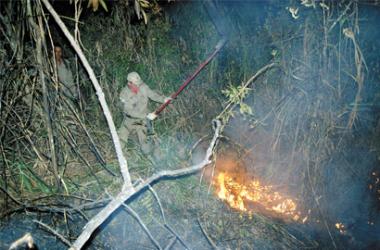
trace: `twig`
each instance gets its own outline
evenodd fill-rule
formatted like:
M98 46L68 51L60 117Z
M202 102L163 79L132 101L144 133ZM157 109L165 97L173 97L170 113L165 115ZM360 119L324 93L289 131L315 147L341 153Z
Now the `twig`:
M354 123L357 118L358 108L358 106L362 98L361 99L361 94L364 84L364 72L363 65L367 70L368 73L368 69L365 62L364 57L358 44L355 37L354 33L351 29L347 28L342 30L344 31L343 32L346 37L352 40L354 47L354 52L356 71L356 75L354 79L356 81L357 85L357 90L354 101L354 104L350 113L349 119L347 124L347 128L351 129L353 127Z
M319 199L317 199L317 195L316 190L315 190L311 180L310 165L310 159L308 159L307 162L307 176L309 183L313 196L315 203L316 201L318 211L323 220L324 226L325 226L331 240L333 245L334 249L338 249L333 236L332 236L330 228L326 220L321 208L319 201Z
M30 132L24 123L23 120L17 112L9 106L10 105L5 102L1 102L5 105L6 105L19 121L19 125L22 129L23 134L28 142L30 143L30 145L40 161L44 164L45 164L46 158L42 153L40 153L32 139L31 140L30 134L32 134L32 132Z
M152 187L150 184L148 187L150 191L151 191L157 202L159 206L161 215L163 219L165 225L167 224L165 216L161 202L156 192Z
M213 241L208 235L202 225L199 218L197 218L197 221L199 225L202 232L205 236L210 245L215 249L219 249Z
M55 230L49 226L39 221L35 220L32 221L40 225L48 231L57 237L65 244L68 246L71 246L71 243L64 237Z
M80 16L82 12L81 1L82 0L75 0L74 4L75 14L75 20L74 37L78 44L80 44L81 41L80 40L79 21ZM83 107L82 94L79 87L79 66L78 57L79 56L75 55L75 61L76 79L76 84L78 95L78 102L81 113L83 116Z
M212 168L212 170L210 180L211 180L209 184L207 194L209 195L211 191L211 188L213 184L212 181L214 178L216 166L216 161L217 155L215 154L213 163Z
M182 239L169 225L166 220L163 208L159 198L157 194L154 189L153 189L151 185L148 185L149 189L153 194L153 195L157 201L158 205L159 203L160 212L164 222L164 226L177 238L186 249L189 249L189 247L187 247L187 245Z
M34 249L35 246L33 238L30 233L26 233L24 236L15 241L10 245L9 250L20 249L26 248L27 245L28 250L29 249ZM26 246L24 246L25 244Z
M4 203L3 208L4 206L6 210L8 207L8 197L10 197L14 202L18 203L18 201L9 194L7 190L8 188L8 182L7 169L9 172L10 166L9 168L8 160L5 154L3 143L2 139L0 142L0 148L2 157L3 165L1 173L2 183L3 181L4 189L1 185L0 187L4 192L4 200L3 198ZM1 101L0 100L0 104L1 106ZM1 107L0 108L0 113L1 111Z
M103 188L103 186L101 182L94 172L93 171L91 167L91 165L87 160L81 153L78 149L77 145L75 145L73 141L68 139L65 134L71 135L70 134L71 132L66 129L68 128L63 128L62 124L59 125L61 125L60 132L62 136L69 145L74 153L79 157L88 169L90 173L95 179L99 186ZM61 130L65 129L68 131L63 131Z
M97 159L99 159L102 167L109 173L113 176L116 176L116 174L112 172L109 168L106 167L105 161L95 143L92 137L89 133L88 130L85 125L81 120L78 114L69 102L64 98L63 99L66 104L74 115L80 125L88 138L95 152L94 152Z
M124 189L105 207L87 223L82 232L73 244L72 249L81 249L86 242L88 241L92 234L110 215L126 201L134 195L153 183L156 182L165 177L175 178L176 177L187 175L194 173L200 170L206 166L211 163L210 157L211 157L214 148L220 135L222 125L219 120L214 120L215 127L215 131L214 136L206 152L205 157L201 163L192 166L187 168L175 170L170 170L162 171L150 177L144 181L140 183L133 189Z
M273 62L271 63L266 65L257 71L256 74L251 77L248 81L243 84L241 89L237 95L240 96L246 88L262 74L266 72L269 69L277 65L275 62ZM228 110L233 110L238 104L239 103L230 102L223 110L217 117L217 119L220 119L224 113L225 114Z
M170 250L175 243L177 239L176 237L173 237L171 241L169 243L165 248L165 250Z
M156 247L161 250L162 249L158 242L154 239L153 235L152 235L147 227L140 217L132 208L127 205L123 203L122 206L126 208L131 215L136 219L145 232Z
M349 1L351 2L347 5L345 9L341 14L330 27L328 30L328 33L330 33L330 32L335 26L343 17L347 12L350 8L352 3L353 3L353 1Z
M190 157L192 153L195 149L208 135L207 134L203 136L198 140L197 140L191 148L189 152L190 152Z
M104 207L107 203L111 201L111 199L106 198L104 199L103 199L86 203L76 207L78 208L76 209L83 210L90 210L96 208Z
M6 189L1 186L0 185L0 190L4 192L4 194L5 194L14 202L18 205L22 206L23 204L11 195Z
M176 236L176 237L185 248L186 249L190 249L181 237L167 224L163 225L174 235Z

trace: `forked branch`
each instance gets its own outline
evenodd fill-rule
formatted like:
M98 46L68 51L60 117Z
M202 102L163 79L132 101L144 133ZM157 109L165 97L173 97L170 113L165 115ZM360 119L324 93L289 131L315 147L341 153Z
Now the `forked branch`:
M181 169L173 170L168 170L162 171L150 177L136 186L132 189L123 190L104 208L87 223L82 232L77 239L73 244L71 250L81 249L91 236L94 231L117 209L125 202L133 196L139 192L147 188L152 184L165 177L173 178L191 174L196 172L200 170L212 162L210 159L213 153L216 144L221 132L221 122L218 120L214 120L215 130L213 138L210 143L203 161L198 164L194 165L190 167Z

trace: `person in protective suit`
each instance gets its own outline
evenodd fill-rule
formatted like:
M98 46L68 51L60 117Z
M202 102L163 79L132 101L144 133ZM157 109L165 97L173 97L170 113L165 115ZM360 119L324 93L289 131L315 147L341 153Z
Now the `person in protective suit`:
M138 73L132 72L127 75L128 84L121 91L119 97L123 105L124 119L118 130L118 133L121 140L127 143L129 134L133 132L137 133L139 143L143 152L148 154L150 151L150 147L147 141L147 134L146 119L153 120L156 118L156 114L152 113L148 113L148 105L149 99L156 102L163 103L172 98L163 96L150 89L142 80Z
M62 47L58 45L54 47L54 52L57 69L58 79L62 84L63 85L62 89L65 96L75 100L76 99L78 98L78 94L74 80L73 75L70 69L69 64L67 60L63 59Z

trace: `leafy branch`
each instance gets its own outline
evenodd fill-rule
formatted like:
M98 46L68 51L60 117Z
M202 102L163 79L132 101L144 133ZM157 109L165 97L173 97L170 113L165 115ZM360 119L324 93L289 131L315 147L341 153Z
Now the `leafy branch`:
M231 86L226 90L222 90L222 93L228 97L227 105L223 110L216 118L223 121L223 125L227 123L232 116L233 118L235 108L239 105L239 110L241 114L252 114L252 110L250 106L243 102L250 90L249 85L255 81L260 75L264 73L271 68L272 68L278 64L274 62L266 65L259 70L246 82L237 87Z

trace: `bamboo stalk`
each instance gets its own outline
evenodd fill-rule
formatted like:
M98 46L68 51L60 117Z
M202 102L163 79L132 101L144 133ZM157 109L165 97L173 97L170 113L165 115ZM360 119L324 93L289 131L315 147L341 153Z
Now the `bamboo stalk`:
M49 145L50 153L50 158L52 166L52 170L56 181L56 187L60 190L60 178L58 168L54 138L52 124L49 112L48 92L45 79L45 75L43 69L43 65L44 65L43 61L42 52L42 38L44 37L44 33L42 23L42 21L39 17L38 23L38 27L36 23L33 19L31 7L30 0L27 0L27 6L28 18L31 25L34 30L35 34L34 33L34 38L36 42L36 57L38 65L39 65L38 70L42 86L43 101L43 105L45 110L44 114L45 124L47 128Z
M127 161L123 154L121 145L120 140L117 134L115 125L110 111L105 98L104 93L97 79L93 70L83 52L79 45L75 40L75 39L69 31L66 26L61 19L48 0L42 0L44 5L64 34L69 41L75 51L78 55L84 67L89 75L91 81L96 91L97 96L101 106L109 128L115 148L121 171L124 181L123 191L124 190L134 189L133 188L129 171Z

